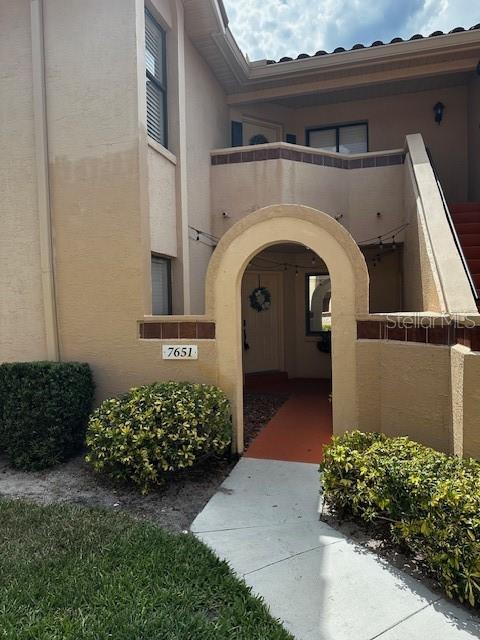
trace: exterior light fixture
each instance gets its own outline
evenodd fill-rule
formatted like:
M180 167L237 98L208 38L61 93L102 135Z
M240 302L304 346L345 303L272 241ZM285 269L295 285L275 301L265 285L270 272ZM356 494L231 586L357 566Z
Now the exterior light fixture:
M440 125L443 118L444 110L445 110L445 106L442 102L438 101L434 106L433 109L435 116L435 122L439 124Z

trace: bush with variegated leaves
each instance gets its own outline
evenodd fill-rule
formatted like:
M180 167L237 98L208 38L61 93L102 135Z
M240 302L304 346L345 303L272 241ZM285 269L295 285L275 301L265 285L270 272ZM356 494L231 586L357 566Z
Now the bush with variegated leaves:
M368 522L378 520L390 523L391 537L422 558L431 575L443 586L448 595L480 608L480 462L446 455L403 437L389 438L383 434L354 432L337 437L325 449L321 472L326 501L335 510L344 515L358 517Z
M220 389L210 385L170 382L165 382L132 389L123 396L106 400L92 415L89 421L86 440L89 451L86 459L96 470L118 481L131 481L144 493L163 483L169 475L197 464L210 456L223 454L228 449L231 442L231 414L228 399Z

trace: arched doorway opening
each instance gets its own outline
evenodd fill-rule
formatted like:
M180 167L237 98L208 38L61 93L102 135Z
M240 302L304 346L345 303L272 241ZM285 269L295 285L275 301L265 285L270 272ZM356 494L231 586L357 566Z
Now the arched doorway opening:
M308 247L297 243L273 244L256 254L247 266L243 275L241 288L243 377L244 383L244 434L245 456L288 461L317 463L321 460L323 445L330 441L332 433L331 389L332 327L330 306L331 282L327 264Z
M325 262L331 281L331 316L334 329L332 336L332 389L333 433L340 433L356 426L358 415L356 357L356 321L358 316L368 313L368 272L363 255L347 230L330 216L320 211L304 206L287 204L266 207L246 216L229 229L221 239L212 257L207 274L207 314L216 321L217 382L228 394L232 403L235 449L239 454L243 449L243 387L241 301L241 288L243 276L247 266L255 255L273 245L293 243L308 247Z

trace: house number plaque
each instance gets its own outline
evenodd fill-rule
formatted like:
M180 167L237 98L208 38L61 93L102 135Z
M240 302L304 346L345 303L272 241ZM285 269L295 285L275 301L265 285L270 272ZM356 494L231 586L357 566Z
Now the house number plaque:
M188 345L182 344L178 345L172 344L162 345L162 356L164 360L198 360L198 349L197 345Z

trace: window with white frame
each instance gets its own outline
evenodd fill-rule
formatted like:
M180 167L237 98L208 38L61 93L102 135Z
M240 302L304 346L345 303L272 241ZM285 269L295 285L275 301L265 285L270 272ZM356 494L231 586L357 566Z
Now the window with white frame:
M348 154L366 153L368 150L368 127L367 123L355 123L357 124L341 125L331 127L307 129L307 145L324 151L337 152Z
M166 74L166 33L146 8L145 10L145 52L146 74L147 120L147 127L148 135L163 146L167 148L167 97Z
M168 315L172 313L171 294L171 260L167 258L152 255L151 260L152 301L152 315Z

